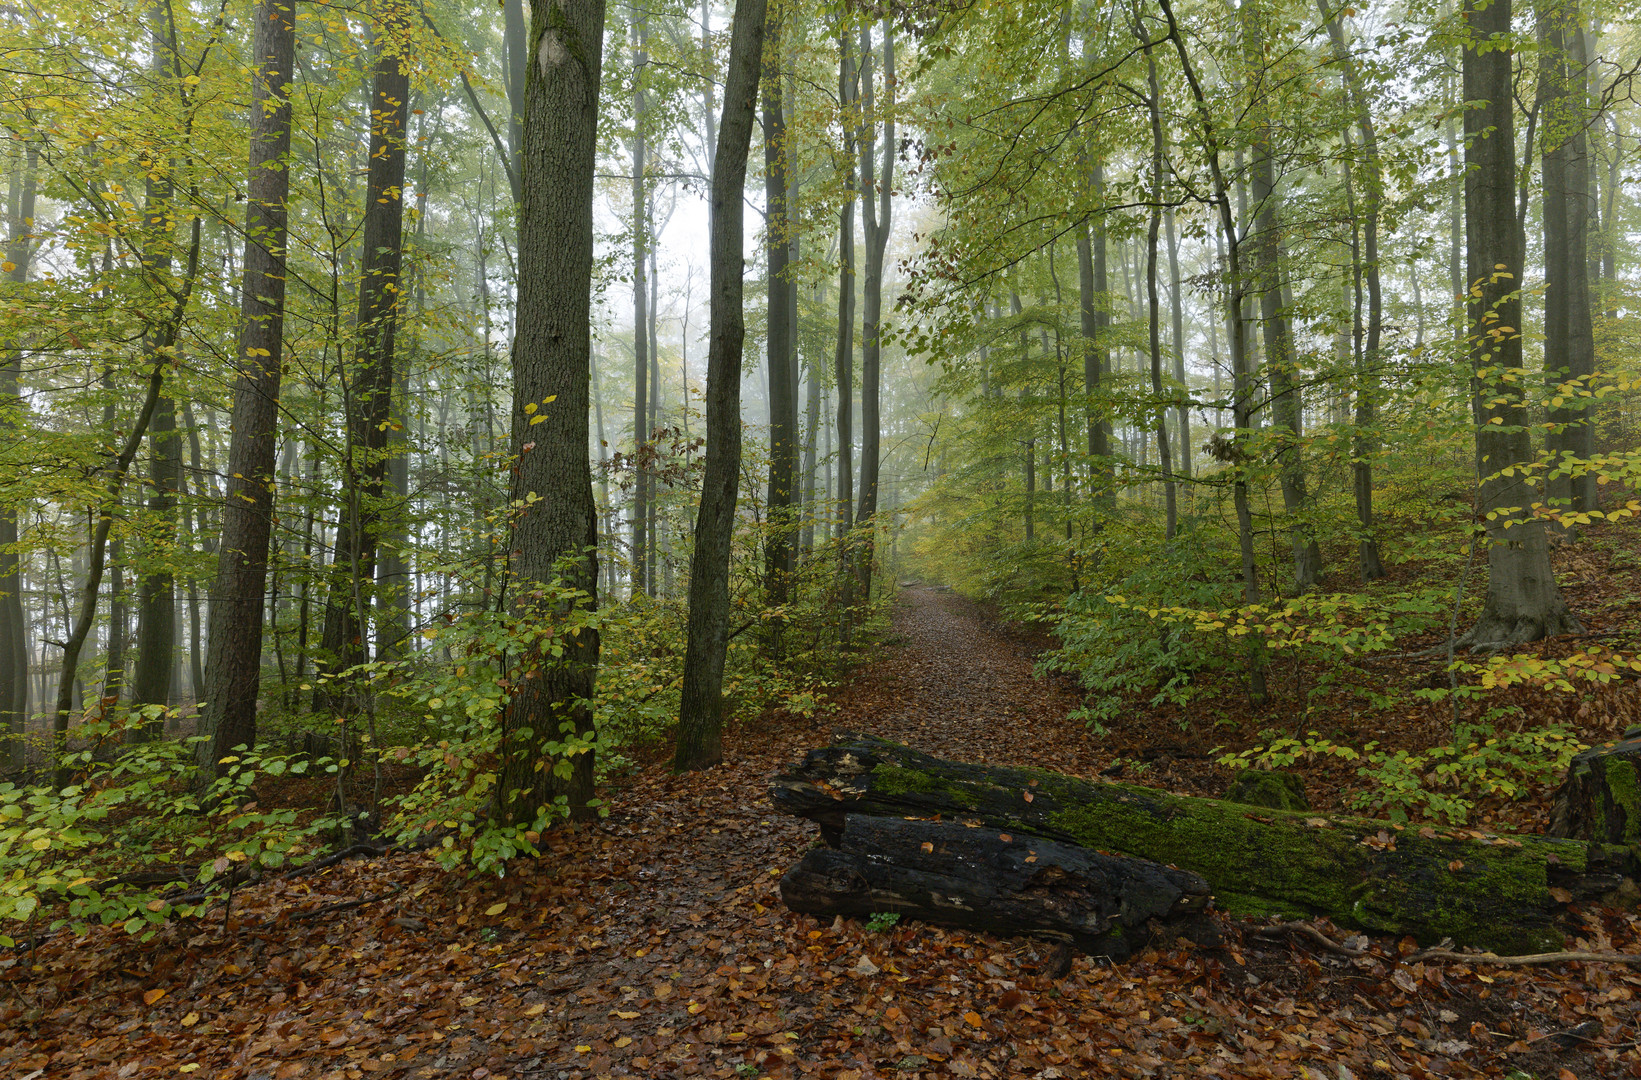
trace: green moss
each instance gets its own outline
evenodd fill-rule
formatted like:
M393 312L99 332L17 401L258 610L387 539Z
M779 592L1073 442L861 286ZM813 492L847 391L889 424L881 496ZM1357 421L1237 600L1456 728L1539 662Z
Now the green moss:
M1632 845L1641 844L1641 782L1637 775L1637 766L1634 760L1614 758L1607 760L1604 789L1626 816L1619 842ZM1604 814L1609 820L1613 817L1612 808L1604 807Z
M1225 796L1225 801L1246 805L1296 812L1308 811L1311 807L1305 796L1303 780L1295 774L1277 770L1243 769L1238 771Z

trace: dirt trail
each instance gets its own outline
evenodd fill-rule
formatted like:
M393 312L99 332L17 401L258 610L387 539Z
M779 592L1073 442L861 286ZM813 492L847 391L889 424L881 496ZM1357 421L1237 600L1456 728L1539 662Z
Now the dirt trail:
M1214 952L1165 941L1120 968L1084 958L1059 982L1039 975L1041 946L909 925L874 934L858 923L822 924L779 905L778 878L818 838L812 825L773 815L765 790L770 773L839 729L877 733L944 755L1089 773L1107 760L1095 737L1064 716L1075 696L1031 675L1031 658L964 599L934 588L904 590L894 616L895 638L858 670L824 724L793 721L741 725L728 734L726 766L682 777L652 767L612 793L612 816L595 827L551 833L543 859L514 862L503 880L443 874L422 854L345 865L303 881L241 889L228 926L219 909L201 922L174 924L145 945L115 929L48 941L30 958L0 958L0 1075L44 1078L178 1075L256 1080L527 1077L553 1080L828 1077L832 1080L1214 1076L1409 1075L1490 1076L1551 1065L1551 1054L1505 1049L1511 1039L1571 1025L1559 979L1535 985L1532 973L1432 966L1422 982L1378 957L1346 961L1231 935L1231 948ZM1581 985L1582 1014L1607 1021L1587 1042L1631 1040L1626 973L1593 970ZM1641 1075L1641 1056L1579 1047L1554 1059L1580 1075ZM323 906L376 897L380 901L305 920Z

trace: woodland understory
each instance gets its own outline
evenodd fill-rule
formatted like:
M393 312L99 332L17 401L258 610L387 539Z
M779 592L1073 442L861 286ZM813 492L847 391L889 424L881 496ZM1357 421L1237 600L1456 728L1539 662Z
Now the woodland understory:
M1641 915L1641 343L1635 9L1620 0L1235 0L890 0L500 0L45 0L0 11L4 257L0 261L0 1072L17 1077L786 1077L1641 1077ZM795 762L882 749L977 773L1039 767L998 813L1076 851L1020 876L1052 908L1075 862L1180 898L1060 939L960 930L951 888L923 907L816 920L784 885L844 849L843 789L815 782L818 830L781 799ZM1196 836L1302 835L1288 848L1363 868L1322 904L1208 880L1203 867L1052 829L1049 808L1075 790L1087 824L1115 800L1222 815ZM907 826L898 788L876 805L883 836L983 824L944 809ZM1568 833L1569 782L1602 758L1600 818ZM1296 893L1314 863L1297 855L1260 881ZM1479 953L1481 940L1551 943L1544 956ZM1464 919L1396 922L1404 898Z

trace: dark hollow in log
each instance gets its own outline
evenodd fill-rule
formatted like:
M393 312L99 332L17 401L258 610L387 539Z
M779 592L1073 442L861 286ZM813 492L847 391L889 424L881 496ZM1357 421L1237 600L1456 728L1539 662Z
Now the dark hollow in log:
M864 918L888 912L934 924L1004 935L1021 934L1066 942L1086 953L1125 959L1155 935L1185 936L1202 944L1218 944L1218 933L1207 913L1208 885L1200 876L1143 860L1118 857L1052 841L952 823L847 815L837 848L813 848L781 881L782 900L793 910L816 915Z
M1612 844L1641 845L1641 732L1631 728L1622 741L1595 746L1578 754L1571 762L1567 777L1556 793L1546 834Z
M1572 901L1609 898L1637 876L1637 854L1626 847L1529 836L1499 836L1468 829L1401 826L1366 819L1264 810L1213 800L1184 797L1138 786L1090 781L1042 770L993 767L947 761L883 740L845 735L775 777L771 797L781 811L818 821L829 844L836 846L848 815L936 817L1146 859L1192 871L1210 882L1218 906L1236 915L1326 916L1343 925L1435 943L1445 938L1498 951L1526 952L1560 948L1564 939L1556 924Z

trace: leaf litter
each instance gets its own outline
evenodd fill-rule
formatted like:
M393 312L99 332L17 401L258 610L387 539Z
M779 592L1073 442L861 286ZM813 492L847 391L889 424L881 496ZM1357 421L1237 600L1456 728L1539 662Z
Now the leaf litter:
M769 774L830 734L812 722L787 719L728 732L725 767L673 777L659 761L609 793L614 810L606 822L552 833L539 860L516 862L502 880L444 875L424 853L387 856L240 889L225 920L222 908L140 943L116 928L53 937L0 959L0 1075L24 1078L191 1076L262 1080L404 1078L817 1077L846 1080L1018 1077L1364 1077L1641 1076L1636 969L1595 963L1512 969L1453 961L1409 963L1417 944L1353 936L1322 923L1311 936L1229 922L1223 949L1161 940L1121 967L1080 956L1061 979L1056 946L904 923L875 934L859 922L795 916L779 903L778 878L817 839L811 825L775 815L765 794ZM1029 645L992 627L981 612L951 593L908 589L896 614L897 642L841 691L835 727L904 740L932 753L995 764L1035 764L1093 777L1110 763L1110 747L1066 715L1078 702L1068 687L1032 678ZM1588 907L1576 948L1638 952L1635 916ZM370 897L380 901L304 915Z

